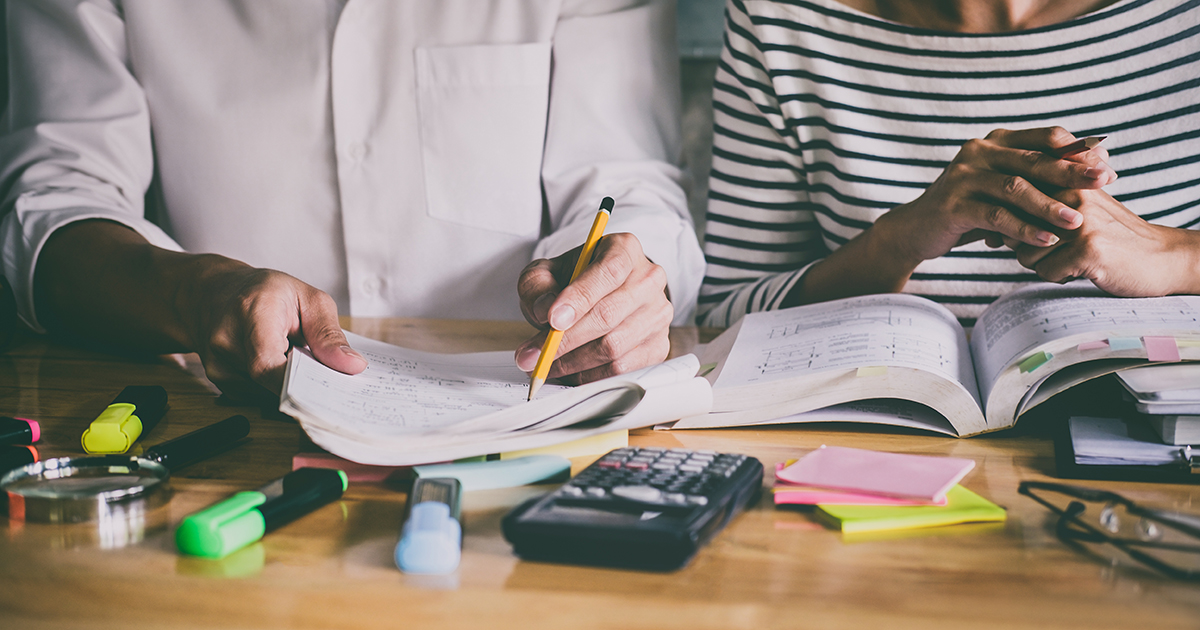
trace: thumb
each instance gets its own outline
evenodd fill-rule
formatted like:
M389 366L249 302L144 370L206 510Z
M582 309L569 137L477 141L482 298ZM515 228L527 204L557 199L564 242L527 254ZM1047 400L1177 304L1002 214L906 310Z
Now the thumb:
M336 304L328 294L318 291L301 301L301 330L305 341L314 357L323 364L338 371L348 374L357 374L366 369L368 363L360 354L351 348L339 323Z

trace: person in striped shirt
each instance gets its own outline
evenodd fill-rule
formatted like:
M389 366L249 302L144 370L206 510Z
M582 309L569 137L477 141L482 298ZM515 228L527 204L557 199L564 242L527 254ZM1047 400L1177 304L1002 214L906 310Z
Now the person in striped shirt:
M705 247L708 265L696 320L703 325L728 326L746 313L863 294L902 291L926 296L949 307L968 328L992 300L1026 283L1086 278L1113 295L1144 296L1200 292L1200 232L1192 229L1200 218L1200 0L1062 0L1053 2L890 0L728 0L724 49L714 87L714 144ZM1101 146L1066 158L1053 157L1053 151L1085 136L1108 136Z

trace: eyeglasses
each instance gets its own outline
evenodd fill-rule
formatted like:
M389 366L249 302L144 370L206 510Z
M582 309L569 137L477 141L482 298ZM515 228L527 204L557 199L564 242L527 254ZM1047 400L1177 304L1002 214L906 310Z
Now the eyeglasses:
M1144 507L1114 492L1047 482L1025 481L1020 484L1018 492L1033 499L1058 515L1055 531L1059 539L1072 547L1081 548L1089 544L1105 545L1118 550L1130 558L1175 579L1200 582L1200 515Z

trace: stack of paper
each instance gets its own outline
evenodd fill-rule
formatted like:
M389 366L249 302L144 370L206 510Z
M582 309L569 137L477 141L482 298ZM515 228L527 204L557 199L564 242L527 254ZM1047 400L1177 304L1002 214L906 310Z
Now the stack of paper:
M510 352L463 354L433 354L402 348L347 333L353 347L368 360L368 370L353 376L339 373L319 363L304 349L296 349L289 356L280 409L297 419L314 443L335 455L362 464L397 466L442 462L482 455L537 449L653 425L693 413L704 413L712 406L709 382L696 376L700 362L691 354L628 374L572 388L546 385L534 401L526 402L529 377L517 368Z
M973 460L878 452L859 449L823 446L792 464L779 467L776 474L775 504L809 504L817 506L817 516L848 532L863 532L933 526L968 522L1003 521L1006 515L1003 509L956 484L975 466Z
M1123 370L1117 373L1118 380L1133 399L1138 410L1166 444L1181 445L1200 445L1200 363L1180 363L1176 362L1146 366Z

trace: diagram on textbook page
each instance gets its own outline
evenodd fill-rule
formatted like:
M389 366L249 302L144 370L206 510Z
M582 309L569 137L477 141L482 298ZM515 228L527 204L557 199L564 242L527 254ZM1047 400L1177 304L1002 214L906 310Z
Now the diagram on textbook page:
M901 295L882 295L832 303L823 308L766 312L744 320L737 343L718 379L717 386L735 386L784 378L802 373L870 366L911 367L940 373L948 378L973 385L974 379L963 330L950 312L921 298Z

